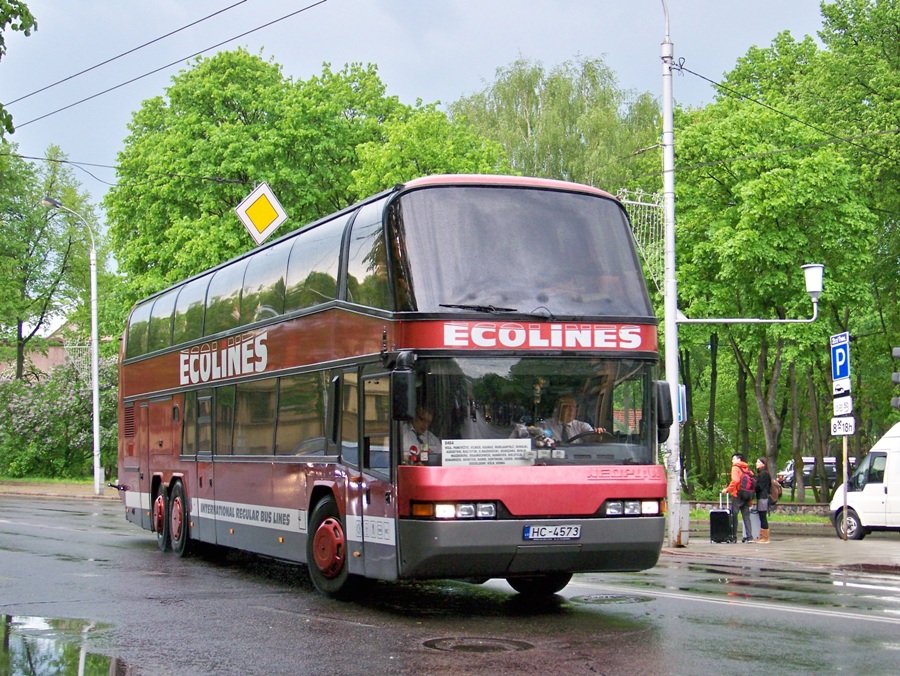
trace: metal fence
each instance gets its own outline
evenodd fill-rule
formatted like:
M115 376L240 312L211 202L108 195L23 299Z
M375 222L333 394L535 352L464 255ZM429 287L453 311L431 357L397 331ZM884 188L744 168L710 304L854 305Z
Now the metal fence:
M626 189L619 189L617 196L625 207L631 221L634 237L648 275L654 283L657 289L661 294L664 275L664 208L662 195L655 193L647 193L641 190L634 191Z
M81 376L87 380L91 379L91 347L82 345L68 345L64 345L67 356L67 361L73 364Z

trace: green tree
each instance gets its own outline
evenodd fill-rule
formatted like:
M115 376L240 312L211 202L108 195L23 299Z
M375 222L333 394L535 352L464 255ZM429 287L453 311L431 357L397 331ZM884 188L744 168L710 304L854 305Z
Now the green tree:
M80 372L71 362L58 367L46 378L31 382L0 380L0 396L5 404L0 409L0 475L14 477L77 478L92 476L93 445L91 380L89 372ZM99 365L101 462L107 477L115 477L117 464L117 359L104 359Z
M481 92L453 103L449 108L452 118L463 117L482 135L501 144L506 151L513 171L525 175L562 179L596 185L614 191L621 187L643 188L653 191L660 187L659 154L641 152L658 144L660 115L656 101L649 95L619 89L614 74L601 59L578 58L547 70L539 63L520 58L508 67L497 69L495 80Z
M846 307L834 320L854 335L854 395L863 433L856 436L856 455L860 455L865 443L874 441L897 416L890 408L891 384L884 374L892 371L890 349L900 343L900 211L900 149L896 141L900 122L900 3L896 0L838 0L822 6L824 21L821 37L827 49L823 67L811 75L807 103L818 125L847 140L842 146L844 154L861 169L862 181L858 187L877 219L872 264L862 273L869 292L865 302Z
M353 193L359 199L416 177L431 174L470 173L511 173L503 148L499 143L485 139L462 120L451 122L444 113L430 106L411 111L407 116L387 120L383 126L384 139L360 144L356 149L360 166L352 172L354 180Z
M16 377L20 380L24 375L25 356L31 342L40 340L40 333L52 320L68 315L80 304L88 305L90 236L80 221L67 213L49 211L40 204L44 195L58 196L68 206L90 220L94 220L85 195L78 192L78 185L69 169L59 162L62 156L58 148L51 146L45 156L47 160L36 167L15 155L15 146L7 146L12 151L0 158L0 215L4 236L0 243L0 333L8 345L15 345Z
M37 30L37 23L26 4L20 0L0 0L0 61L6 53L6 46L4 32L8 29L21 32L28 37L33 30ZM0 139L6 133L12 133L14 129L12 117L0 103Z
M799 264L816 261L826 265L826 291L821 300L823 319L813 325L727 326L718 331L731 347L736 367L735 384L745 380L758 413L759 432L771 465L775 464L787 416L797 418L800 412L791 408L785 373L792 364L818 382L825 364L815 356L823 354L837 308L852 307L869 297L863 279L875 253L874 218L860 190L862 177L858 167L836 146L823 142L823 133L802 121L806 78L821 66L820 55L811 39L798 43L784 33L767 49L752 49L727 76L728 89L714 104L680 117L678 165L697 169L680 172L677 196L679 209L678 249L680 305L689 316L782 318L807 316L810 311ZM847 257L847 242L854 242L855 256ZM686 331L681 339L705 335ZM750 439L740 428L734 438ZM775 110L791 110L791 116L779 115ZM818 389L818 400L825 400L825 393ZM819 428L808 432L821 437Z
M321 74L301 82L284 79L279 66L239 49L197 61L191 69L178 74L164 96L145 101L130 123L130 134L119 157L119 182L105 197L110 232L126 282L125 297L131 303L166 286L249 250L253 243L234 214L234 208L259 182L268 182L291 219L286 227L298 227L347 206L375 189L426 171L502 170L499 148L477 138L465 125L452 125L431 106L409 107L388 94L373 65L351 64L335 72L326 63Z
M147 100L135 114L119 162L119 183L105 195L110 232L128 288L130 302L250 249L253 244L232 209L260 182L268 182L289 214L293 228L353 203L351 171L358 166L355 149L358 144L382 138L381 124L389 116L406 109L393 97L388 97L374 67L349 66L335 74L326 65L321 76L297 83L284 79L279 66L241 50L199 60L193 68L176 76L164 97Z

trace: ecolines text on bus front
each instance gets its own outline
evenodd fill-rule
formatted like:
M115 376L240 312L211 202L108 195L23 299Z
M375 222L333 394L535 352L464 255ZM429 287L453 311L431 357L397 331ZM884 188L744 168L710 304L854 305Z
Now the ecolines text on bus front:
M449 322L444 325L444 343L445 347L516 348L532 349L536 348L629 349L647 348L642 343L642 328L636 325L612 325L608 326L567 324L538 324L504 323L499 325L495 323Z
M179 359L179 379L181 385L204 383L232 377L262 372L266 369L268 360L267 330L255 334L248 333L215 341L208 342L180 352Z

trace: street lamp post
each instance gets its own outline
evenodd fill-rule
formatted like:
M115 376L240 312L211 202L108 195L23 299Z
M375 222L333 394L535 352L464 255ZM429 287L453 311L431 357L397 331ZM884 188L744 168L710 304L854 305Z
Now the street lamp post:
M661 0L665 23L665 37L661 45L662 77L662 124L664 219L664 301L665 367L666 379L670 387L675 428L666 443L668 463L667 498L669 517L667 521L667 542L669 546L683 546L687 544L688 525L681 501L681 479L682 469L679 430L677 426L679 397L679 349L678 326L682 324L786 324L815 322L818 316L818 300L822 290L824 265L816 263L803 265L807 290L813 305L813 316L807 319L713 318L688 319L678 309L675 246L674 119L674 101L672 79L674 64L674 47L670 37L669 11L665 0Z
M97 270L96 249L93 231L90 225L81 214L65 206L57 200L49 197L44 197L41 202L43 206L63 210L76 216L87 228L91 240L90 259L91 328L91 377L92 399L93 437L93 461L94 491L97 496L102 494L100 450L100 419L98 361L99 356L98 349L99 340L98 335Z

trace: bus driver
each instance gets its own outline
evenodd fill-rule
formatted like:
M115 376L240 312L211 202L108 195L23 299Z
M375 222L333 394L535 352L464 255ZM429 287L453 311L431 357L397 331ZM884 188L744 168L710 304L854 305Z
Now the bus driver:
M554 408L554 415L550 418L541 421L540 426L550 432L549 436L557 443L568 443L580 436L591 433L602 434L606 432L605 428L593 426L586 422L575 419L576 401L574 395L566 394L560 396ZM524 426L518 425L511 436L519 438L525 438L529 435ZM580 439L574 443L580 443Z
M433 421L433 410L423 406L418 406L412 422L401 422L402 436L402 464L417 464L440 465L441 443L438 437L428 429Z

